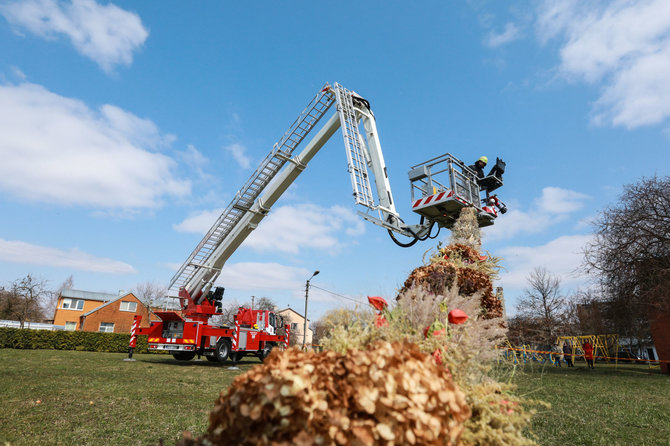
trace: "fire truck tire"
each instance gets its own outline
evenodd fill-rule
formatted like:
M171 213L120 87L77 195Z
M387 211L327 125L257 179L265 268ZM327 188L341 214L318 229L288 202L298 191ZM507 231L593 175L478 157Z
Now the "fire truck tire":
M178 352L172 353L173 357L177 360L183 361L187 361L192 359L196 356L196 352L190 352L186 351L184 352Z
M216 360L219 362L224 362L228 357L230 353L231 349L231 344L229 339L225 338L221 338L217 343L215 353Z

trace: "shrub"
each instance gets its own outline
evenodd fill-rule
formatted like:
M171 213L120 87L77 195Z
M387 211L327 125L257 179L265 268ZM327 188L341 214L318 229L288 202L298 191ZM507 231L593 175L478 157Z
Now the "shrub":
M108 333L73 331L59 331L37 330L2 327L0 331L0 348L29 349L45 349L124 353L128 351L130 335L119 333ZM147 337L138 337L136 353L147 353Z

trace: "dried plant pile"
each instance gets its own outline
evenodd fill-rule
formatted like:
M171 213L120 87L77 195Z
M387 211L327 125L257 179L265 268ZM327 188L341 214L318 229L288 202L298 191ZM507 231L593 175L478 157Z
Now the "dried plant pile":
M210 426L207 434L199 439L184 439L182 445L210 444L347 445L396 444L421 445L436 444L457 445L471 411L463 393L456 388L448 371L436 363L432 357L421 352L416 344L377 342L365 350L350 350L345 355L331 350L320 353L299 351L273 352L264 364L237 378L227 392L221 395L210 415Z
M355 348L364 348L381 339L389 342L408 341L417 345L421 351L432 355L435 361L451 373L457 386L466 396L472 415L465 423L462 443L472 445L516 445L535 444L524 436L523 431L529 426L532 413L531 407L539 402L524 400L514 395L513 387L497 381L491 375L491 365L496 357L496 346L500 344L505 334L501 303L493 294L492 280L497 276L499 258L481 255L478 228L474 211L466 209L462 213L450 245L438 248L428 264L412 271L398 295L395 308L383 312L386 324L362 320L355 324L333 330L330 338L323 342L324 346L342 352ZM449 313L457 308L469 316L468 320L461 324L450 323Z
M492 293L492 281L498 270L498 259L481 256L476 216L471 209L462 212L457 238L451 245L438 249L428 265L413 270L397 297L394 309L387 308L375 317L362 316L359 320L335 326L322 344L327 350L322 353L290 351L273 353L264 364L237 378L227 393L221 395L211 416L207 435L195 440L185 439L183 444L294 444L301 445L324 444L509 445L535 444L521 433L529 426L532 412L527 408L531 403L513 395L513 387L498 382L490 373L496 350L505 333L501 304Z
M496 277L499 259L489 256L483 256L476 250L469 246L461 244L453 244L439 249L435 255L430 258L430 263L415 269L410 274L400 292L399 296L413 288L421 287L430 293L443 294L455 284L458 288L459 293L465 296L473 296L476 292L480 293L480 305L483 317L487 319L502 317L502 302L494 295L492 280Z

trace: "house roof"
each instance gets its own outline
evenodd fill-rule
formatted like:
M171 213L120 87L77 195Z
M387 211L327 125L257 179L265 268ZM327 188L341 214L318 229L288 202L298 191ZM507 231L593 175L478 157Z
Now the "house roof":
M94 292L78 290L70 289L66 289L61 291L60 296L66 298L72 298L90 300L96 301L105 302L118 298L120 294L115 294L98 292Z
M289 307L290 308L288 308L281 310L275 312L278 314L280 314L285 312L290 311L294 313L299 316L299 317L304 319L304 316L296 311ZM308 321L310 320L308 319L307 319Z
M128 296L132 296L136 298L137 299L132 293L126 293L126 294L118 296L118 297L103 304L86 313L82 314L81 317L86 317L91 314L111 304Z

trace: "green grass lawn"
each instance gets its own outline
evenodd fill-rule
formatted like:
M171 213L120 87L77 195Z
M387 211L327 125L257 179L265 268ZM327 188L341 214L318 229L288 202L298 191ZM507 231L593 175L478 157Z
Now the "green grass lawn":
M199 434L208 428L208 415L219 392L227 388L236 375L260 363L256 358L244 358L238 370L228 370L228 366L207 362L177 362L168 355L136 355L136 362L124 362L125 354L40 350L22 350L0 349L0 443L23 444L106 445L158 444L160 439L171 445L187 430ZM518 385L520 394L551 403L552 409L541 409L533 420L533 430L541 445L670 445L670 377L641 365L608 365L597 363L595 370L589 370L578 362L574 369L532 366L517 370L512 381Z
M71 445L104 445L157 444L161 438L168 444L173 444L185 430L201 434L207 429L209 412L220 392L229 386L240 370L228 370L229 365L200 361L178 362L169 355L135 355L136 362L124 362L125 354L43 350L22 350L0 349L0 399L2 406L0 413L0 444L7 442L18 445L58 444ZM242 372L261 362L255 358L243 358L239 366Z
M581 362L577 362L574 368L532 365L521 369L521 373L516 375L513 381L518 385L518 394L551 403L551 409L541 409L533 419L533 431L542 446L556 445L670 445L670 376L660 374L658 367L651 369L643 364L615 364L596 363L594 369L590 370Z

